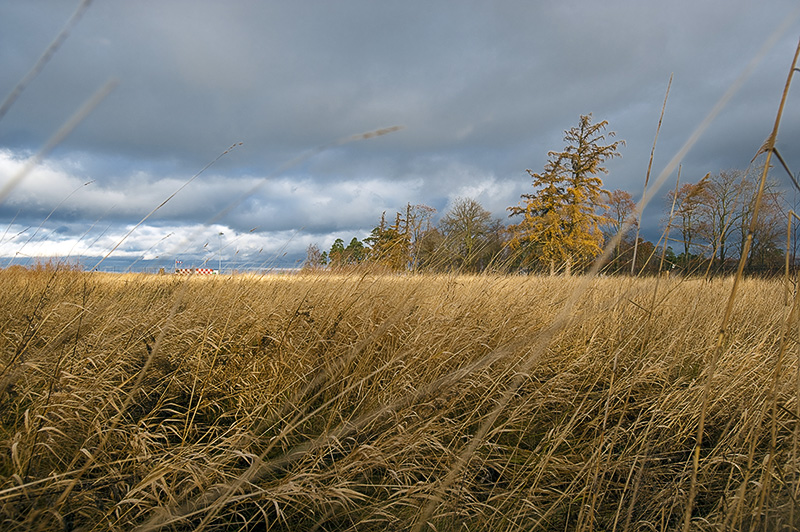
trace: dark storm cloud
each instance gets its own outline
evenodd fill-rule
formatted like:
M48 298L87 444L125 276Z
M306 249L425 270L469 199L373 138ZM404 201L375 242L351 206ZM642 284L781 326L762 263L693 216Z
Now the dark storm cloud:
M563 131L590 112L626 141L621 158L608 163L607 187L640 192L669 74L675 76L653 167L658 173L781 23L797 12L794 1L771 2L768 9L750 1L645 3L632 1L590 2L293 2L113 2L95 0L57 53L0 122L0 183L8 180L23 158L38 150L75 109L109 78L118 78L119 86L0 207L9 232L37 226L53 212L35 240L77 243L86 227L110 227L96 244L98 250L126 232L232 143L243 143L215 163L131 235L123 246L133 255L174 240L196 236L201 226L258 184L260 188L206 232L240 235L248 250L301 251L314 240L327 248L335 237L365 236L386 210L389 216L410 202L431 204L441 212L458 196L475 197L499 218L531 185L525 169L541 170L549 150L563 148ZM796 19L682 163L686 179L695 180L706 172L746 165L770 130L797 38ZM72 14L77 2L6 2L0 8L0 96L22 78ZM396 124L406 126L402 132L313 152L315 148L354 134ZM790 149L800 129L799 115L788 111L779 141L794 168L800 168ZM0 242L2 256L20 252L6 239ZM654 204L651 227L656 228L663 207ZM283 165L310 151L311 155L288 167Z

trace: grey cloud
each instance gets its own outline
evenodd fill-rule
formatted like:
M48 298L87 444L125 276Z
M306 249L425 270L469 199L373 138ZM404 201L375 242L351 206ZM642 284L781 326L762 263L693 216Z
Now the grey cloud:
M442 211L455 196L473 194L499 218L531 186L525 168L541 169L550 150L563 148L563 132L589 111L627 142L621 159L609 162L608 187L640 192L669 73L675 76L653 167L658 173L795 5L791 0L775 1L768 9L748 1L647 3L624 1L406 3L342 2L148 2L94 2L57 54L0 123L0 149L16 157L35 152L80 103L111 76L121 84L0 209L1 220L35 226L81 182L96 180L64 202L47 225L54 227L110 223L114 234L140 219L233 142L243 142L177 196L149 222L154 231L204 223L267 176L264 186L219 222L231 231L269 239L278 234L291 239L295 254L309 238L332 242L333 235L366 234L385 211L401 210L406 203L426 203ZM687 177L746 163L769 132L796 41L792 30L786 33L683 162ZM52 1L0 5L0 96L24 75L76 7ZM391 135L328 149L283 168L299 155L352 134L399 123L407 128ZM800 126L796 113L787 113L779 142L790 148ZM799 169L800 162L787 147L783 154ZM0 160L0 182L9 176ZM60 229L52 241L70 234ZM132 238L131 245L153 245Z

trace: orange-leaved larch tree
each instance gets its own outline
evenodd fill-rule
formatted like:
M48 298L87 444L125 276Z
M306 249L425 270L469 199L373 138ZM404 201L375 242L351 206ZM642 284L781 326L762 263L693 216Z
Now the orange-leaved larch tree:
M372 230L371 235L365 238L364 242L368 244L369 248L366 252L365 261L392 270L401 271L409 268L409 252L410 240L407 222L397 212L395 223L387 227L384 212L381 217L380 224Z
M574 264L587 261L602 252L603 235L600 227L604 220L603 213L609 193L604 190L600 175L609 173L603 165L607 160L620 156L618 147L625 144L623 140L611 142L605 138L615 136L614 132L605 133L607 121L592 123L592 114L580 116L579 125L565 131L566 148L562 151L549 151L548 161L541 173L527 172L533 179L534 193L521 195L523 201L520 205L509 208L510 216L523 216L521 223L509 226L511 248L522 254L522 264L527 265L539 264L548 266L551 274L562 268L568 275Z

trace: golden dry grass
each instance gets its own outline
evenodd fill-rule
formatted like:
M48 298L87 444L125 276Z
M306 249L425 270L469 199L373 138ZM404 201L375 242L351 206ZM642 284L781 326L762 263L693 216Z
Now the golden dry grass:
M434 530L670 530L680 528L692 469L691 461L707 367L731 284L729 280L661 280L654 297L656 279L603 278L594 280L543 352L531 352L582 279L553 277L325 275L207 278L7 270L0 272L0 522L2 530L343 530L403 530L422 524ZM800 524L794 508L798 484L798 397L797 328L783 304L783 286L777 281L749 279L742 284L727 345L714 373L692 521L697 530L790 529ZM524 360L536 361L471 456L463 453L508 389ZM428 524L417 522L431 500L434 510ZM781 372L773 372L783 344ZM769 435L775 421L775 449Z

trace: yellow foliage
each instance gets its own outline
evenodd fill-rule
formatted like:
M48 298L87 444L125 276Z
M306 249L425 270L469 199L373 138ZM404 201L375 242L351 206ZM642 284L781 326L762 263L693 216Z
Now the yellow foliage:
M568 269L571 264L593 258L601 252L603 241L600 225L606 221L601 213L607 208L606 203L609 193L602 188L603 183L599 175L607 172L603 162L620 155L616 148L625 142L620 140L604 145L607 122L602 121L592 125L591 114L580 116L579 125L566 131L564 139L569 145L561 152L549 151L549 160L541 174L526 170L533 179L534 193L522 195L523 205L510 208L511 216L522 215L523 221L509 227L512 248L523 253L523 264L551 264L551 272L555 264L565 264Z

